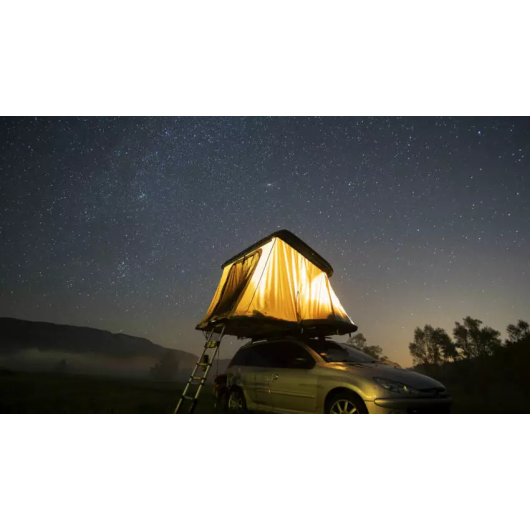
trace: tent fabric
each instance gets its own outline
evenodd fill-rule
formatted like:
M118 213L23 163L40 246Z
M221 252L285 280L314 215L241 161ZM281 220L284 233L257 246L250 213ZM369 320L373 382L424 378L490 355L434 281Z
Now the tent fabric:
M225 334L251 338L287 332L302 332L306 334L342 334L356 331L357 327L347 315L330 284L329 277L332 272L331 266L314 251L293 234L284 230L260 241L261 246L253 245L224 264L222 276L213 299L205 317L196 328L202 330L209 330L225 326ZM292 246L291 242L296 242L297 249Z
M245 257L232 265L230 268L219 295L219 299L216 305L213 309L217 317L224 316L228 316L234 306L245 288L259 260L259 250Z

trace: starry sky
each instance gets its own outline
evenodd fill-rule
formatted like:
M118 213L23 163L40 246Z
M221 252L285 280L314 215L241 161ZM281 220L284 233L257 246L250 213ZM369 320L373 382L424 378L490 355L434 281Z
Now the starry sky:
M379 344L390 358L408 367L411 363L408 347L415 327L428 323L451 331L455 321L470 315L504 332L506 325L520 318L530 320L530 120L526 118L78 118L0 118L0 316L88 326L145 337L162 345L200 353L203 337L194 327L205 314L221 274L221 263L267 234L282 228L295 232L334 266L332 285L348 314L371 344ZM230 338L223 347L223 356L230 356L242 342Z

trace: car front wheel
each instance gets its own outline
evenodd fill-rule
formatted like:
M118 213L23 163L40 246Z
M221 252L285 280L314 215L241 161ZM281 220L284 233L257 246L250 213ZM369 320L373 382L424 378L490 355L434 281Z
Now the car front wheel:
M363 401L356 395L350 392L340 392L328 400L326 406L326 413L331 414L366 414L367 410Z
M247 412L246 402L242 390L238 388L235 388L231 390L228 400L228 409L229 413L236 414L242 414Z

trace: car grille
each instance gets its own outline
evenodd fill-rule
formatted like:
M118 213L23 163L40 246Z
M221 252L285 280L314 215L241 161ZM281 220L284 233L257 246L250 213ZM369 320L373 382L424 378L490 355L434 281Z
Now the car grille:
M448 394L446 389L440 388L433 388L429 389L421 389L420 392L426 397L439 398L443 398L448 397Z
M407 413L412 414L433 414L440 413L445 414L450 413L451 408L451 404L438 404L434 403L429 405L416 408L411 408L407 409ZM424 397L434 399L441 398L445 398L449 397L447 390L442 388L432 388L426 389L419 390Z

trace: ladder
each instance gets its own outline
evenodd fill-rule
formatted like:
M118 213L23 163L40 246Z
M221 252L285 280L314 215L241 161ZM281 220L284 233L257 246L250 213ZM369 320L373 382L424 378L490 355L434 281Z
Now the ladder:
M220 333L214 329L209 332L206 343L204 347L203 353L197 362L185 387L181 397L175 409L174 414L183 412L184 404L187 400L189 404L187 413L192 414L198 402L199 395L207 379L210 370L216 357L218 356L221 341L224 335L224 325ZM209 349L213 349L213 354L209 357L206 353ZM203 370L203 375L196 375L199 369Z

